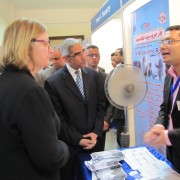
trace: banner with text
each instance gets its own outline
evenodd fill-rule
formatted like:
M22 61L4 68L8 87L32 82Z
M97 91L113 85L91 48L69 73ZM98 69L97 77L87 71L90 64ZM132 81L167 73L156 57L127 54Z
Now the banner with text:
M95 17L92 18L91 23L91 32L92 32L96 29L101 25L108 19L113 15L119 10L120 10L121 6L120 4L120 0L109 0L102 8L95 16Z
M131 23L132 30L131 28L132 44L132 60L133 65L139 67L142 71L146 77L147 82L148 84L148 88L146 96L140 105L135 108L135 135L136 145L144 145L144 135L154 124L158 115L158 112L160 108L160 104L162 103L163 93L163 88L164 80L166 72L166 66L163 62L160 52L159 41L162 37L167 26L169 26L169 15L168 0L152 0L131 14ZM164 151L162 147L162 153Z

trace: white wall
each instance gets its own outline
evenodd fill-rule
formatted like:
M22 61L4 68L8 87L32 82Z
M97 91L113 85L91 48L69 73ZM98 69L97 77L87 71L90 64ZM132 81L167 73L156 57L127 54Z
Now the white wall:
M36 19L42 22L47 26L49 33L50 36L60 36L79 35L84 35L86 39L87 38L90 38L91 34L90 27L91 15L96 13L97 12L97 8L91 8L87 9L48 9L28 10L22 10L17 12L16 14L16 18L20 17L24 17Z
M92 14L96 14L98 8L75 9L48 9L26 10L20 10L16 9L6 0L0 0L0 45L1 43L4 30L9 23L16 19L20 17L24 17L36 19L40 21L46 25L48 29L49 33L49 36L61 36L80 35L84 35L86 39L90 39L91 35L90 24L92 16Z
M113 68L111 64L111 53L115 51L118 48L122 47L123 42L122 37L122 27L121 20L119 19L112 19L104 25L99 29L92 34L91 39L92 44L99 46L101 57L99 65L100 66L104 68L108 74Z
M4 31L7 25L12 21L15 16L15 12L14 7L5 0L0 0L0 44L1 46L2 42Z
M3 38L4 30L5 32L6 23L3 18L0 17L0 46L1 46Z
M170 25L180 25L180 17L179 13L180 9L180 1L178 0L169 0L169 7L170 21Z
M0 17L4 19L5 22L10 23L15 17L15 12L16 12L14 7L6 0L0 0Z

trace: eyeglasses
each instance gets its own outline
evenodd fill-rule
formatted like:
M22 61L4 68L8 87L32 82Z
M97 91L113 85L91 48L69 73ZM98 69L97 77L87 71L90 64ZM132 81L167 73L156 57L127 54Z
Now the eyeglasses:
M50 40L44 40L32 39L31 42L39 42L44 44L44 45L49 47L50 45Z
M51 58L52 62L54 59L56 61L60 59L61 58Z
M73 55L69 55L68 57L79 57L83 55L84 55L85 51L85 49L82 50L82 51L74 53Z
M86 56L93 57L98 57L96 58L100 57L100 54L91 54L93 53L89 54Z
M168 40L163 40L158 44L163 45L170 45L175 42L179 42L180 40L172 40L166 39Z

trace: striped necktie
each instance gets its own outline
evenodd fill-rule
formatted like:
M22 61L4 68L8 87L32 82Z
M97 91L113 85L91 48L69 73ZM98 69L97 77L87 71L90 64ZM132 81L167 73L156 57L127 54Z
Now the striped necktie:
M76 76L76 81L75 81L77 86L79 89L84 99L85 99L84 91L83 86L83 82L81 77L80 76L80 72L77 70L75 73L77 77Z

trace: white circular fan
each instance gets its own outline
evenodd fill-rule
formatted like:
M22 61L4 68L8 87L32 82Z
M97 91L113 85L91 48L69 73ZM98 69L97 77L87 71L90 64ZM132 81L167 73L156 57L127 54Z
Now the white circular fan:
M112 105L120 109L124 109L125 106L128 109L133 108L139 104L144 98L146 94L147 90L147 86L146 79L141 70L138 68L134 66L127 64L121 64L115 67L108 75L105 82L105 92L108 99Z

